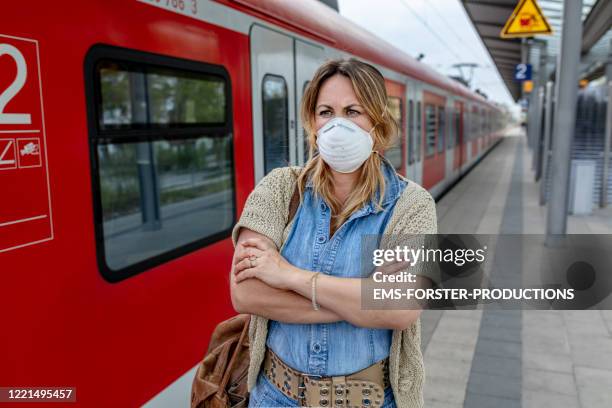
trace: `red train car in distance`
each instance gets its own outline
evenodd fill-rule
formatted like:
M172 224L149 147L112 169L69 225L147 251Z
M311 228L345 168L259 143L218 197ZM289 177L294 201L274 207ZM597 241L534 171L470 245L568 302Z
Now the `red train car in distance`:
M438 195L499 141L504 122L497 107L461 85L433 71L317 1L211 0L75 0L59 2L4 2L0 18L0 306L5 312L3 334L0 338L0 388L71 387L76 406L186 406L193 370L203 355L214 325L234 314L228 290L228 275L233 248L229 235L249 193L265 174L277 166L304 163L307 153L298 112L300 97L317 67L328 58L355 56L376 65L386 77L391 109L402 129L399 145L385 152L398 170Z

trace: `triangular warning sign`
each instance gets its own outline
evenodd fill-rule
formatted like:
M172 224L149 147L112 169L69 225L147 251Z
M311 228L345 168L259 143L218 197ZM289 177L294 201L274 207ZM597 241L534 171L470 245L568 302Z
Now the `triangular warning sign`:
M503 38L523 37L532 36L538 34L552 34L552 29L537 3L536 0L520 0L518 4L499 35Z

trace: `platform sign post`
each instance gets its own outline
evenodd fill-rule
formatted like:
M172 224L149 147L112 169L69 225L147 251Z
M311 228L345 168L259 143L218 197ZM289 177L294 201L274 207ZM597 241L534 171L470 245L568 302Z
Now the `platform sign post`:
M513 12L506 23L500 34L501 38L531 37L535 35L549 35L553 33L551 27L539 6L536 0L520 0Z
M40 71L38 41L0 34L0 253L44 242L53 239L53 230L46 141Z
M552 130L552 115L553 83L552 81L548 81L546 85L545 97L544 120L544 142L542 158L542 179L540 183L540 197L539 201L540 205L545 205L547 201L547 193L548 181L550 177L549 170L551 136Z
M579 65L582 40L582 0L565 0L563 10L563 25L560 46L562 50L557 57L556 81L559 85L555 97L555 108L553 122L553 149L551 161L551 193L548 202L547 215L546 246L555 246L560 242L559 237L565 235L567 230L568 191L570 176L571 154L571 146L576 124L577 87L579 76Z

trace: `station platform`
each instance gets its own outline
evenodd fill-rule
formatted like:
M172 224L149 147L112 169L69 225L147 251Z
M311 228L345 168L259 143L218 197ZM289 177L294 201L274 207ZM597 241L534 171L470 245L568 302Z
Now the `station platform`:
M612 402L612 310L488 310L482 307L478 310L427 310L422 313L422 346L426 368L425 406L430 408L531 407L587 408L610 407ZM532 157L522 128L515 128L507 132L507 136L437 203L439 233L477 234L546 234L546 208L539 205L539 185L535 182L531 167ZM568 216L568 234L612 234L612 208L596 210L589 216Z

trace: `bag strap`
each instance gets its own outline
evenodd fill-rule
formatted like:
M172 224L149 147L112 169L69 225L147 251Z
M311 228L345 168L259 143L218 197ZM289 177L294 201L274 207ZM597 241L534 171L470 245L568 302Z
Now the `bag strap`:
M241 333L237 344L235 348L231 358L226 368L218 389L216 394L220 396L221 393L225 392L225 390L234 366L238 357L239 352L244 345L243 344L248 332L251 318L249 314L246 319Z
M291 222L294 217L298 207L299 203L299 193L298 189L297 184L297 182L290 201L289 208L289 213L287 223L287 225Z
M289 210L287 222L287 225L291 222L294 217L296 212L299 205L299 191L297 182L297 178L296 176L296 181L294 187L293 193L289 204Z

